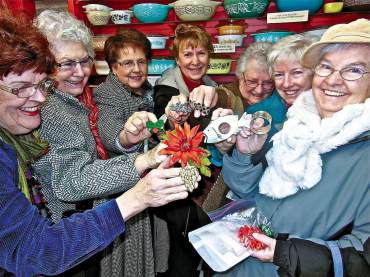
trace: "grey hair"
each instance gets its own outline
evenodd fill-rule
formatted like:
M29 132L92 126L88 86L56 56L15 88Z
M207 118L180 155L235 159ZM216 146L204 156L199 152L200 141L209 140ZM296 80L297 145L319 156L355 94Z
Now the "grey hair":
M286 59L295 59L300 62L300 58L303 53L310 45L318 40L318 38L310 36L299 34L294 34L296 35L291 35L283 38L273 45L269 54L268 55L268 61L270 68L270 74L272 74L274 65L277 60Z
M235 74L239 79L242 78L242 73L246 70L249 60L254 59L262 66L266 66L268 69L268 63L267 56L272 46L272 43L268 42L255 42L249 45L249 46L239 58L238 60Z
M320 49L318 62L320 62L324 57L327 53L335 51L344 50L360 47L368 47L370 50L370 44L368 43L333 43L331 44L325 45L324 47ZM318 65L316 63L314 67Z
M88 27L82 22L76 18L72 15L66 12L62 12L51 10L45 10L39 14L35 20L35 24L38 29L45 35L52 47L53 47L53 41L58 40L71 41L81 43L85 48L88 53L88 55L94 58L95 54L93 49L92 38L92 34Z

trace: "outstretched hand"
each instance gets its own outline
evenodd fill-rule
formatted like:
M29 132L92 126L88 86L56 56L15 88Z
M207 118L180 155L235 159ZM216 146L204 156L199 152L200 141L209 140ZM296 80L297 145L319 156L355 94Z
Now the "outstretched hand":
M151 136L151 134L146 125L147 122L150 121L156 122L157 120L156 116L152 113L144 111L139 111L141 112L136 112L132 114L126 122L123 129L119 135L120 142L122 146L128 148L134 145L143 141Z

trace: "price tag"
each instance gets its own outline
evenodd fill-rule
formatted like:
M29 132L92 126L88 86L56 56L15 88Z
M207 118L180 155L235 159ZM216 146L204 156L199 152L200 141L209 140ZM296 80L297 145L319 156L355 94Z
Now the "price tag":
M305 11L296 11L286 12L272 13L268 13L267 16L267 23L280 23L299 22L303 22L308 21L308 15L309 11L307 10L303 10Z
M213 44L214 49L214 53L235 53L235 44L233 43L228 43L226 44Z

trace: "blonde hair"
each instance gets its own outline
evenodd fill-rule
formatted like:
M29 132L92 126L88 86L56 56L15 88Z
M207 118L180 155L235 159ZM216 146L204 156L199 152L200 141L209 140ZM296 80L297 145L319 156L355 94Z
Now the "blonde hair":
M270 74L274 73L273 72L273 67L277 60L286 59L295 59L300 62L300 58L304 52L310 45L319 39L313 37L307 36L300 34L294 34L296 35L291 35L283 38L273 45L268 55L268 61L270 68Z
M199 46L203 47L207 50L209 54L213 52L212 37L205 29L199 26L184 24L179 24L175 30L175 37L172 49L173 54L175 58L178 58L180 49L182 47L189 48L187 47L195 48Z

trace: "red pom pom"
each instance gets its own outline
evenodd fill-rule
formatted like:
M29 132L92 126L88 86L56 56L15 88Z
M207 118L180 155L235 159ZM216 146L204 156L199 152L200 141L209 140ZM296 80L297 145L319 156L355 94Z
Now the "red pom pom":
M246 225L239 228L238 235L240 242L244 244L244 246L253 250L261 250L266 248L267 246L261 242L255 239L252 234L255 233L262 233L261 229L259 227Z

